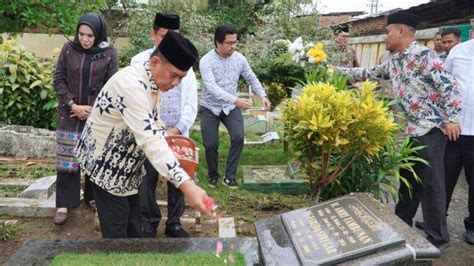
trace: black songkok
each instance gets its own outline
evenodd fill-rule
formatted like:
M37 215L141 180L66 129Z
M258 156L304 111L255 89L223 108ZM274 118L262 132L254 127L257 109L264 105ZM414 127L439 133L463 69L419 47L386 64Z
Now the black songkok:
M421 19L422 18L416 15L404 12L400 12L398 13L390 14L387 19L387 25L394 24L403 24L412 27L416 29L416 28L418 24Z
M168 31L158 46L158 48L162 55L173 65L177 68L182 71L188 71L196 61L198 57L198 52L195 46L187 39L178 33L172 31Z
M179 16L174 14L170 14L156 13L156 14L153 26L154 29L163 28L170 30L178 30L180 27L180 18Z

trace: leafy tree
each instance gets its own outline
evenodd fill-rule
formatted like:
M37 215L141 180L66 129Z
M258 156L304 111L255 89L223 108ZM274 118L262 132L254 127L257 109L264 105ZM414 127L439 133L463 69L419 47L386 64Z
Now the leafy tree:
M78 0L80 1L70 0L61 1L53 0L17 0L15 1L1 1L0 4L0 30L2 32L20 32L27 28L31 28L41 32L54 33L62 33L66 35L70 35L74 33L76 29L76 24L78 19L83 13L90 12L100 12L100 9L115 5L118 1L110 0Z

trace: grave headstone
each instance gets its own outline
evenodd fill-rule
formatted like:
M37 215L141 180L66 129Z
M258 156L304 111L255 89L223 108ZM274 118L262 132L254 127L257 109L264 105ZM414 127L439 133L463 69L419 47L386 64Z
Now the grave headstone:
M259 241L262 261L264 265L328 265L333 264L364 265L423 262L428 262L435 258L440 256L440 252L426 240L385 208L381 203L374 200L369 194L358 193L342 197L307 208L298 209L278 216L261 220L256 223L257 237Z
M52 194L54 190L54 186L56 182L56 176L49 176L47 177L39 178L32 184L17 196L20 198L27 198L44 199L48 199Z
M282 220L287 230L301 262L306 265L334 264L367 254L385 248L395 245L404 243L404 239L366 207L361 201L354 197L346 197L336 200L325 202L309 208L296 210L282 215Z
M269 143L274 143L280 140L278 133L273 131L274 132L268 132L264 134L261 136L261 140L255 141L250 141L246 139L244 139L244 144L247 145L259 145Z
M264 115L259 115L255 117L250 117L244 120L244 131L247 132L257 134L262 134L266 132L267 132L267 121Z

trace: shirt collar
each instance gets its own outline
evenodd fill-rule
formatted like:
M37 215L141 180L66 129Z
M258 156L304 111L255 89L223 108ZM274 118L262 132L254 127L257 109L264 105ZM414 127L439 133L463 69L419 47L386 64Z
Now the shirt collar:
M158 88L153 78L153 76L152 74L149 60L147 60L144 65L146 72L147 76L149 80L150 85L152 92L158 92Z
M401 54L407 55L410 54L417 44L416 40L415 42L414 40Z
M215 55L219 58L218 59L222 60L226 60L233 56L233 55L235 52L234 50L234 53L233 53L229 56L225 58L220 56L217 50L217 48L214 48Z

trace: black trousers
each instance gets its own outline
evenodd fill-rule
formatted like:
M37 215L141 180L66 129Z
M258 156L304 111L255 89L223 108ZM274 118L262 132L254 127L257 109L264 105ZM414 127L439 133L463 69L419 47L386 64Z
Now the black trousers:
M454 189L462 169L464 166L466 180L469 185L468 206L469 212L469 216L464 219L465 227L468 230L474 230L474 153L474 136L465 136L461 135L457 141L448 141L446 146L445 159L445 174L446 196L447 200L446 209L448 210Z
M75 173L63 173L57 172L56 187L56 208L75 208L79 207L80 203L80 172L79 170ZM85 175L84 190L84 200L87 201L93 200L94 198L91 187L89 176Z
M235 179L235 175L238 167L244 143L244 128L242 115L240 109L236 107L226 115L223 111L217 116L208 109L200 105L199 110L201 131L205 152L209 178L219 178L218 166L219 128L220 122L223 123L230 135L231 146L228 152L225 177L229 179Z
M153 224L158 225L162 217L158 204L156 202L156 191L159 175L158 173L148 159L144 163L146 174L143 178L143 180L139 188L140 205L140 209L143 222L147 222ZM166 222L166 226L171 226L176 224L180 224L180 219L184 212L185 208L185 202L183 193L171 183L167 181L168 218Z
M97 211L100 223L101 230L103 238L142 238L141 219L139 205L139 198L138 194L129 196L120 197L109 193L92 182L92 189L96 201Z
M447 228L446 209L446 201L444 161L444 157L447 138L440 129L435 128L423 136L413 138L416 146L427 146L418 152L418 156L428 161L429 165L419 164L415 165L415 171L421 179L421 183L416 182L412 174L407 171L400 171L401 176L405 177L408 181L412 188L412 194L410 197L410 189L402 182L400 183L399 194L399 200L395 208L395 214L412 227L413 220L421 200L423 214L425 231L430 241L434 243L441 243L449 241L449 236Z

